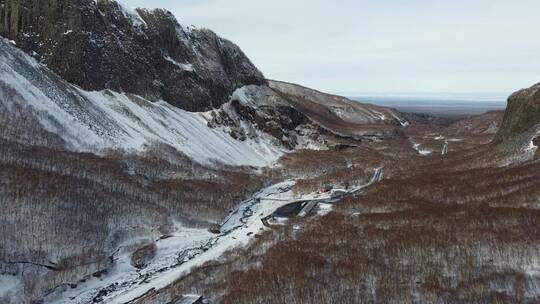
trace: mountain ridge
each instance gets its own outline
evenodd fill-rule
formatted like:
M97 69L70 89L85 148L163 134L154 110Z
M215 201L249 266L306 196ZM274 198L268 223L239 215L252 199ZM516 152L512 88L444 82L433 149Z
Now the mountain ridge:
M163 99L176 106L188 111L206 111L225 103L234 90L247 84L264 84L265 80L262 74L236 45L207 29L184 28L171 13L162 9L128 11L114 0L61 0L53 2L38 0L0 0L0 35L16 42L19 47L45 64L64 79L87 90L98 90L107 89L140 95L152 101Z

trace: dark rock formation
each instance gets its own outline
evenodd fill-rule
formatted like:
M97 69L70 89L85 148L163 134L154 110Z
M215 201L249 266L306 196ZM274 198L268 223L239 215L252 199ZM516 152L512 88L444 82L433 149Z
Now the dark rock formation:
M497 141L505 141L525 132L536 126L540 121L540 83L526 89L521 90L509 96L506 112L500 129L497 135Z
M155 243L152 243L142 247L134 252L131 256L131 265L137 268L141 269L145 267L149 261L151 261L155 256L157 249Z
M200 111L215 108L228 101L230 95L235 89L245 85L266 83L264 77L235 44L219 37L210 30L186 28L181 26L170 12L161 9L151 10L140 9L132 12L111 0L0 0L0 35L15 41L20 48L33 55L66 80L89 90L109 89L137 94L154 101L162 99L185 110Z
M369 140L399 136L401 128L410 123L399 112L394 109L356 102L339 96L327 94L294 84L269 80L267 85L258 86L254 85L247 86L237 90L231 97L231 102L226 104L218 111L211 112L212 117L208 124L209 127L225 126L230 130L230 134L233 138L243 141L257 134L253 132L254 128L277 139L283 146L289 149L295 149L304 148L312 144L326 146L329 139Z
M500 151L512 162L528 160L536 156L537 149L538 137L540 134L540 83L527 89L523 89L513 94L509 97L506 111L504 116L503 121L494 141L498 146Z

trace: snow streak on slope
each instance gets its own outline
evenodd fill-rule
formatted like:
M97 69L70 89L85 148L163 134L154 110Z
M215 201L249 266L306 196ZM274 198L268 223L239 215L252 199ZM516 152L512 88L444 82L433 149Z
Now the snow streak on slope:
M129 97L123 94L112 92L82 92L88 99L93 101L103 112L112 117L126 134L123 138L123 143L117 148L123 148L129 150L142 150L148 144L154 142L164 143L174 147L196 161L203 163L207 163L212 160L231 165L245 165L262 166L267 165L281 156L283 151L275 146L271 137L261 132L255 138L242 141L233 139L225 128L217 128L213 129L208 127L205 113L194 113L181 110L164 102L152 103L139 97Z
M261 132L243 141L233 139L225 128L210 128L207 124L208 113L196 113L184 111L162 101L153 103L138 96L107 91L97 92L88 92L67 83L18 49L8 44L6 40L0 38L0 110L39 124L48 132L58 135L65 143L65 148L74 151L100 153L110 149L119 149L128 152L140 152L154 144L165 144L175 148L197 162L205 164L219 163L233 165L266 166L278 159L285 151L272 137Z

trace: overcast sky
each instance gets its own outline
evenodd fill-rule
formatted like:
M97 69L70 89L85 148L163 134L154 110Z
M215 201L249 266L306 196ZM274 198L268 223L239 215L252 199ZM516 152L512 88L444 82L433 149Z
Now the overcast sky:
M161 7L172 11L182 24L209 28L238 44L267 77L298 83L326 91L348 95L378 93L445 92L508 93L540 81L540 0L455 0L451 1L423 0L364 1L360 0L275 0L271 1L233 0L122 0L130 7Z

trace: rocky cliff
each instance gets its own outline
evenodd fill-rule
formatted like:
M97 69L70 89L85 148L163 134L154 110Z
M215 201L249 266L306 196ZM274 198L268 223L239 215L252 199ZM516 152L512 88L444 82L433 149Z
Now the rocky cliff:
M22 49L32 55L66 80L88 90L108 89L140 95L153 101L164 100L180 108L190 111L201 111L216 108L227 101L234 90L245 85L266 83L261 73L235 44L219 37L210 30L182 27L170 12L160 9L152 10L140 9L132 11L111 0L0 0L0 35L12 40Z
M536 84L529 88L518 91L509 97L506 111L501 126L495 138L495 142L507 160L509 162L529 160L535 157L537 151L538 137L540 134L540 84Z

